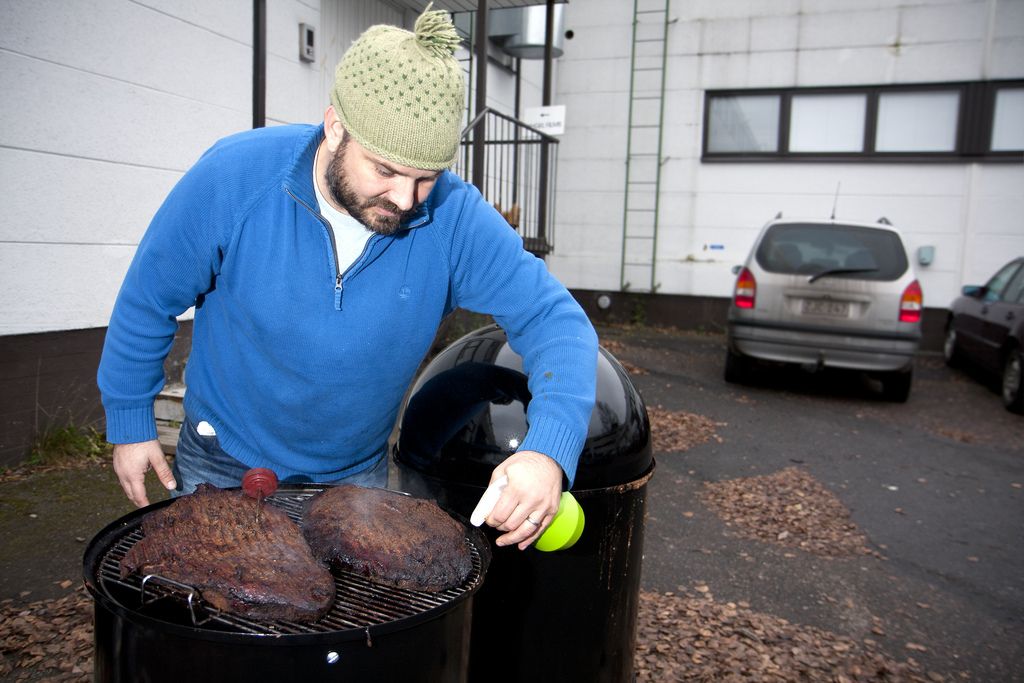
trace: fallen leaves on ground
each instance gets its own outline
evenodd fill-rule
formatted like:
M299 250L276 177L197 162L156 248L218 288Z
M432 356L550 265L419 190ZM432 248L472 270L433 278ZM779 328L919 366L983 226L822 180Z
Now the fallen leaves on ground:
M600 345L615 358L622 367L631 375L645 375L649 374L648 370L632 363L621 358L621 354L626 350L626 346L621 341L615 340L601 340Z
M69 470L75 470L98 467L105 468L110 465L106 462L101 462L94 458L84 458L70 458L53 463L41 464L23 464L14 468L0 469L0 484L22 481L31 476Z
M756 681L763 683L790 681L918 683L945 681L941 675L926 672L911 658L899 663L884 656L875 640L857 641L822 630L793 624L774 616L754 612L747 603L716 602L707 585L697 585L693 594L640 592L634 660L637 683L659 681ZM92 601L82 587L65 596L18 607L9 600L0 605L0 679L15 681L77 682L90 680L93 666ZM908 642L907 650L925 652L926 647Z
M82 586L67 595L57 599L36 601L24 606L17 606L11 599L0 602L0 679L14 681L30 681L42 680L54 682L91 681L93 665L93 602Z
M661 452L683 451L711 440L722 441L716 432L716 427L725 426L723 422L716 422L704 416L681 411L670 411L658 406L648 408L654 451Z
M600 346L613 355L617 357L625 351L626 347L624 343L618 340L610 339L600 339Z
M940 674L925 671L912 657L900 663L885 656L877 642L871 639L860 641L812 627L793 624L784 619L753 611L747 603L715 602L707 586L697 586L697 595L641 592L634 663L637 682L704 681L777 683L799 681L819 681L831 683L938 683L947 679Z
M977 436L969 431L941 426L935 429L936 433L946 438L963 443L969 444L977 442Z
M850 519L848 510L836 496L812 476L800 468L791 467L768 475L705 483L700 495L702 501L729 525L744 536L799 549L819 556L836 557L875 553L867 547L867 539Z
M623 360L619 360L619 362L627 372L628 374L633 375L646 375L650 372L644 368Z

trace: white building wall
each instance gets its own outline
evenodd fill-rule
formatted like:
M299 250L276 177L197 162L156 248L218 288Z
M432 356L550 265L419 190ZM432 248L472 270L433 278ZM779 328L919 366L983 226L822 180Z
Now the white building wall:
M550 269L570 288L618 290L621 251L630 65L632 3L609 0L596 0L588 3L568 3L564 15L565 29L573 31L574 38L565 42L563 56L556 62L557 86L553 104L566 104L566 129L559 141L555 224L555 250L547 259Z
M150 219L176 181L210 145L223 136L252 127L253 7L251 0L105 0L101 2L68 2L64 0L0 0L0 247L0 335L106 327L120 283ZM378 0L323 0L323 19L320 0L267 0L267 124L321 121L335 64L347 46L370 24L405 22L404 12ZM299 23L312 24L317 30L317 62L299 61Z
M872 220L884 214L906 233L911 246L936 245L936 263L921 272L928 306L945 306L963 283L981 281L1012 254L1024 252L1024 169L1018 164L702 164L700 158L703 93L706 88L864 84L1024 77L1024 0L674 0L670 30L663 183L657 267L662 293L728 296L733 281L729 268L741 259L761 224L776 213L827 216L839 185L838 216ZM69 3L63 0L0 0L0 257L0 335L106 326L119 284L148 222L173 184L211 143L251 125L252 3L247 0L107 0L97 3ZM569 287L616 290L619 285L632 3L619 0L576 0L565 5L565 28L575 32L555 66L555 104L567 104L567 129L560 145L553 270ZM415 17L384 0L268 0L267 124L320 120L337 59L367 26L384 22L410 26ZM514 109L513 77L507 70L489 66L489 104L508 114ZM542 63L523 60L521 107L540 105ZM298 60L298 24L317 28L317 61L309 65Z
M934 265L918 268L928 306L948 306L962 284L982 282L1013 255L1024 253L1024 167L1020 164L980 163L701 163L703 100L705 89L893 84L1024 77L1024 1L1015 0L673 0L669 33L657 270L660 293L729 297L733 283L732 266L742 261L761 225L780 211L789 216L828 217L838 192L838 218L873 221L884 215L904 232L910 251L924 244L937 247ZM558 65L556 103L567 105L569 123L559 151L556 251L548 259L551 269L571 288L618 290L621 258L631 39L632 4L615 0L590 0L566 5L566 27L575 33Z
M187 165L216 137L248 126L251 17L251 4L240 0L216 4L107 2L70 4L59 0L12 0L0 4L0 180L0 311L0 334L105 326L117 288L140 236L159 202Z
M336 65L350 45L369 27L378 24L388 24L402 26L410 30L416 18L379 0L324 0L322 4L322 15L317 37L318 42L316 69L320 75L312 94L316 116L321 117L329 102L329 93L333 85ZM294 50L286 45L284 55L294 56ZM318 0L304 0L317 6L321 4ZM294 37L297 46L298 35L297 31ZM280 86L285 84L278 82L274 86ZM268 83L268 92L272 89ZM287 63L286 57L282 62Z

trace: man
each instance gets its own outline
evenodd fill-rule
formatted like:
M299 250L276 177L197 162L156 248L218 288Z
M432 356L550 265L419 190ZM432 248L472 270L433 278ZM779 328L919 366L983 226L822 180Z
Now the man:
M235 487L248 467L270 467L283 480L387 485L387 440L406 389L446 314L459 307L493 315L523 359L532 396L528 412L530 428L520 450L494 469L492 480L507 475L508 485L486 522L505 532L496 542L525 548L543 532L557 510L563 476L572 481L593 407L597 338L583 311L540 261L523 250L520 238L476 190L448 171L458 152L465 80L453 53L459 37L444 12L428 10L416 21L415 32L379 25L365 32L342 57L322 126L292 125L249 131L220 140L184 175L155 216L128 271L113 312L98 373L116 473L127 496L139 506L148 504L143 480L150 467L174 494L190 493L200 481ZM192 351L186 369L185 415L173 472L168 469L156 438L153 401L164 381L162 363L172 344L177 315L195 305Z

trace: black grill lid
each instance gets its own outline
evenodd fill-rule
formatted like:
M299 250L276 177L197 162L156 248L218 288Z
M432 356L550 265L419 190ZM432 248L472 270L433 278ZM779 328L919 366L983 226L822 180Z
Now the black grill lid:
M531 398L520 356L509 347L504 331L495 324L474 331L446 347L419 375L402 411L400 435L394 453L396 460L425 474L450 482L486 487L493 467L515 452L527 432L526 410ZM653 463L649 420L644 402L621 364L606 350L600 347L597 368L596 400L575 478L573 490L608 487L635 481L649 471Z

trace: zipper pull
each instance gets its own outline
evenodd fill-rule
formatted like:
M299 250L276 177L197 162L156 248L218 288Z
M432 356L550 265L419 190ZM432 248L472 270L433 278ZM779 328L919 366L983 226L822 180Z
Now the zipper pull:
M342 288L342 276L339 272L336 276L336 283L335 288L336 292L341 290Z
M336 310L341 310L341 303L343 287L342 286L342 276L339 272L336 276L336 283L334 293L334 304Z

